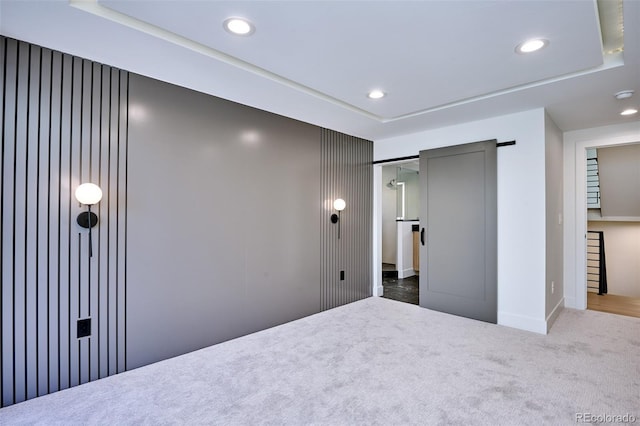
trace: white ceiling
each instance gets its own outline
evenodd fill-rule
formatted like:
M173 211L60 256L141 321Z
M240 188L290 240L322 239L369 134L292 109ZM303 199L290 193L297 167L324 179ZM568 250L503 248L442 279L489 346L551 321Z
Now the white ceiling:
M640 0L586 0L332 1L236 1L30 0L0 0L0 34L9 36L118 67L293 118L374 140L401 134L545 106L556 123L564 131L632 121L640 123L640 117L621 117L618 112L627 104L640 105ZM235 37L224 30L221 23L230 16L246 17L257 26L251 37ZM550 40L546 49L526 56L514 52L515 45L532 36ZM624 89L635 89L636 95L628 101L617 101L612 94ZM375 87L389 94L379 101L366 98L367 92Z

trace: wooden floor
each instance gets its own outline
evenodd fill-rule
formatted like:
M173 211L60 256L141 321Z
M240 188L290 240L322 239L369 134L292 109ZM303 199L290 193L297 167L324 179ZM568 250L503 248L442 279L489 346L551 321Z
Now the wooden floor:
M598 295L597 293L587 292L587 309L634 317L640 317L640 298L635 298L608 294L602 295Z

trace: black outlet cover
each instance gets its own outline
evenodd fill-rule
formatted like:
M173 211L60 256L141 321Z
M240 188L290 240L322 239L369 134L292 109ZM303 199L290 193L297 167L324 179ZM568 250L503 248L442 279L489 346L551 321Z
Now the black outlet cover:
M81 319L77 321L77 338L79 338L86 337L91 335L91 320L92 319L89 318L85 319Z
M341 271L340 272L340 279L341 281L345 279L345 271L343 270Z

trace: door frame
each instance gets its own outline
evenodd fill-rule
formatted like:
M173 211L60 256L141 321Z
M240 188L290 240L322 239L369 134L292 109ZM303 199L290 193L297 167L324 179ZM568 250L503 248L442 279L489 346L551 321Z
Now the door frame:
M382 275L382 184L382 164L373 164L373 177L372 181L373 189L373 220L372 269L373 267L372 276L372 296L383 296Z
M587 300L586 252L587 213L586 194L586 150L590 148L601 148L640 143L640 127L636 121L628 126L607 126L600 128L565 133L564 141L565 145L564 160L564 203L563 210L565 215L564 222L564 277L565 284L564 289L565 307L586 310Z
M382 191L384 183L382 179L382 166L399 165L414 161L405 159L394 161L386 162L382 164L373 164L373 179L372 183L373 187L373 239L372 262L372 296L383 296L382 273Z

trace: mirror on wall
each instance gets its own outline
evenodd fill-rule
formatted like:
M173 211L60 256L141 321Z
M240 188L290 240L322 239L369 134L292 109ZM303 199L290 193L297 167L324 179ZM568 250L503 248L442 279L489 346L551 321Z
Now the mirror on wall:
M419 213L419 177L418 166L411 163L396 167L396 204L397 220L417 220Z
M419 165L417 161L382 166L382 262L394 271L396 270L398 234L398 222L418 220L419 208Z

